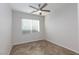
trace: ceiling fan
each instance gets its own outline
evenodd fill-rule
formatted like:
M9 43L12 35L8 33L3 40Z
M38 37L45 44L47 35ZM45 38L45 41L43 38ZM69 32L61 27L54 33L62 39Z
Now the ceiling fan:
M41 4L38 4L38 8L37 8L33 6L28 6L34 9L36 9L36 11L33 11L30 13L34 14L32 13L38 12L40 16L41 14L42 16L42 12L50 12L50 10L43 10L43 8L47 6L47 3L44 3L41 7Z

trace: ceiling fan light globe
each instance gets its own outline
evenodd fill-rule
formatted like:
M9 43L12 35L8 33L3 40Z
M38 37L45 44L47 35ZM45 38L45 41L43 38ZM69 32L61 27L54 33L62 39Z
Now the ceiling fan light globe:
M38 12L41 13L39 12L43 12L39 10Z

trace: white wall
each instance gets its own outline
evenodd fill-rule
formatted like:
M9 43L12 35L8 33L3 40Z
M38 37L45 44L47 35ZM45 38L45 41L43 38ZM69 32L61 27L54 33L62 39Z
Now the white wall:
M79 41L79 2L77 5L78 11L78 15L77 13L78 17L78 43ZM79 49L79 42L78 44L78 51Z
M10 6L9 8L8 4L4 3L6 4L0 3L0 54L9 54L11 49L12 44L11 43L11 27L12 23L10 22L12 22L11 15L12 17Z
M47 35L47 40L48 40L54 43L69 49L71 50L79 53L79 51L78 47L79 47L78 45L79 41L78 43L77 32L78 32L77 27L77 4L71 4L73 3L69 4L61 4L63 5L59 8L54 10L53 9L51 6L53 13L52 11L50 15L49 13L49 15L45 17L45 23L46 27L45 25L46 29L46 35L47 33L46 37Z
M13 38L13 43L14 45L28 42L39 40L44 39L44 17L40 16L34 15L29 14L17 11L13 11L13 36L12 34ZM42 30L38 33L39 32L35 33L31 33L27 34L28 33L24 34L22 33L21 24L21 20L22 18L31 19L35 19L40 20L40 30Z

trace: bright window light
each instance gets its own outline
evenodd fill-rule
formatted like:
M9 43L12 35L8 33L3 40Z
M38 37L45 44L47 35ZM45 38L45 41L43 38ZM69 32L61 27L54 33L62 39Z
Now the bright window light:
M22 19L22 31L25 33L36 32L40 32L40 24L39 20L35 20L27 19Z

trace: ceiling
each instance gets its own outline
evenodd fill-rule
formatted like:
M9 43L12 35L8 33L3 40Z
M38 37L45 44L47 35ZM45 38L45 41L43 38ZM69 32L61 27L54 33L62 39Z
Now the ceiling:
M34 6L38 8L38 4L40 3L10 3L11 8L14 10L21 11L21 12L32 13L30 12L34 11L34 9L29 7L30 5ZM48 3L48 4L44 9L50 10L52 12L56 9L57 9L63 4L59 3ZM40 4L43 5L43 3Z

